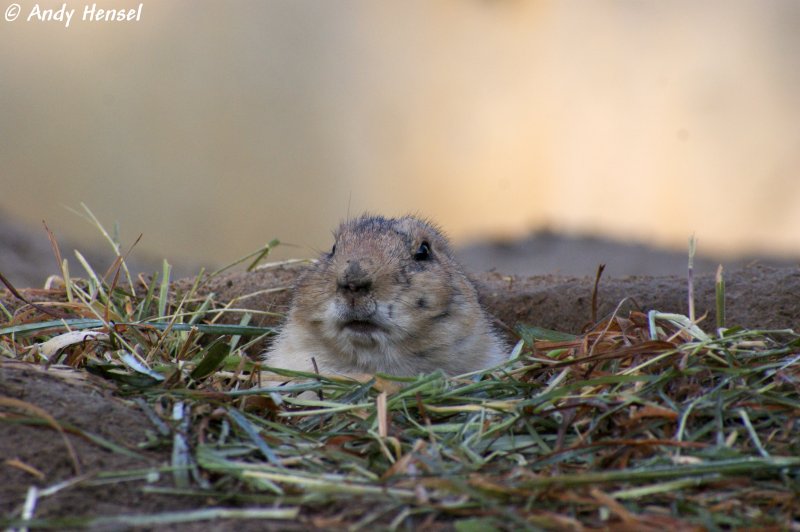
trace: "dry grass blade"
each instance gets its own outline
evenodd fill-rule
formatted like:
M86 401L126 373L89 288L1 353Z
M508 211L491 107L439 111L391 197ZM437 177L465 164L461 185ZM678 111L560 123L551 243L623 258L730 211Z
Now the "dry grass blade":
M21 301L45 314L58 318L66 317L64 315L48 309L41 305L39 305L30 301L22 295L19 292L1 272L0 274L0 281L9 291L15 297Z
M606 265L604 264L600 264L597 269L594 285L593 286L591 304L591 322L596 323L598 319L597 314L598 296L600 280L605 269Z

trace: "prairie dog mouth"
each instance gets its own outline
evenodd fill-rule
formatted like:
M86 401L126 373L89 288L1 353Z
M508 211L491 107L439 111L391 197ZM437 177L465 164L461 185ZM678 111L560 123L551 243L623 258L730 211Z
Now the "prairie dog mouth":
M382 333L386 332L384 328L370 320L350 320L342 323L342 330L353 333L365 335L369 335L373 333Z

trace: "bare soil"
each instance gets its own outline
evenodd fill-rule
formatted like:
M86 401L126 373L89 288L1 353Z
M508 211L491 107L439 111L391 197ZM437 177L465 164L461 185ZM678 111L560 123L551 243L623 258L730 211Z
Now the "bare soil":
M0 475L4 480L0 487L0 515L17 514L30 486L43 488L68 479L83 478L76 486L39 500L36 517L96 515L109 515L144 508L156 511L174 508L175 501L142 493L143 482L119 483L92 485L98 480L92 476L99 471L123 471L151 467L168 458L167 446L146 451L138 447L154 432L154 427L136 405L116 397L109 385L92 378L85 373L66 368L51 368L47 370L37 366L3 359L0 363L0 397L14 399L43 409L68 431L66 437L74 449L77 460L76 466L64 441L53 427L33 424L28 421L39 416L26 407L3 405L0 415L4 418L0 432L0 453L3 457ZM134 457L111 451L66 427L73 427L81 432L99 436L134 452ZM27 465L31 470L24 469L16 463Z
M170 464L172 441L158 438L156 427L135 403L116 396L110 385L83 372L64 367L43 368L26 363L0 359L0 401L8 398L26 402L29 407L12 406L0 403L0 471L0 517L18 517L30 487L43 489L69 480L73 484L51 495L39 497L35 514L36 518L69 518L114 516L170 512L198 507L198 499L148 492L147 488L173 486L169 473L163 474L158 479L137 478L135 471ZM271 524L252 520L218 520L209 522L200 521L170 526L169 530L196 531L231 530L315 529L312 523L289 523ZM33 421L39 415L30 411L31 406L45 410L63 429L77 459L77 467L64 440L53 426L43 426ZM109 450L86 436L99 436L136 454L132 456ZM104 482L101 475L132 473L132 480L125 482ZM207 497L206 506L243 506L241 502ZM120 530L119 526L101 524L90 528L94 530ZM65 522L65 529L79 528Z

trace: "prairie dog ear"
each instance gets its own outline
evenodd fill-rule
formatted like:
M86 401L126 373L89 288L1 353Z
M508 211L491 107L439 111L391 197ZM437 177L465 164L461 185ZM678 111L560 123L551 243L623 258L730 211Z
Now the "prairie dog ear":
M436 224L426 219L408 215L396 220L396 227L398 231L406 234L414 240L414 247L413 252L416 252L423 242L428 244L429 250L436 254L444 254L452 257L453 253L447 236L441 228Z

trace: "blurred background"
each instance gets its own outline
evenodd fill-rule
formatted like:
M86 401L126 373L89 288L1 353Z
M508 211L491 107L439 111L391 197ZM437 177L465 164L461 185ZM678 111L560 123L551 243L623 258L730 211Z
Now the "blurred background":
M144 0L139 22L92 22L80 20L86 3L19 0L19 19L0 22L0 269L20 283L29 272L56 269L41 222L44 218L66 248L103 249L99 231L75 212L83 201L109 229L118 221L124 248L144 234L133 255L147 268L164 256L190 274L197 265L224 265L278 237L285 243L274 257L308 257L331 245L330 231L344 218L366 210L392 215L413 212L432 217L447 230L472 268L527 273L593 274L598 262L612 263L608 274L685 272L687 238L694 233L709 270L720 260L738 264L751 258L796 264L800 248L800 3L790 1L610 2L494 0L401 1L396 2L296 0ZM38 4L40 9L76 9L71 22L26 20ZM100 0L98 9L136 9L141 2Z

